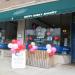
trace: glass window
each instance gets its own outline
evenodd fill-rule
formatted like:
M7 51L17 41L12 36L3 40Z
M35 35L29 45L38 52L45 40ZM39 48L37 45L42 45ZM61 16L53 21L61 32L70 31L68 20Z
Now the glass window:
M38 23L33 23L35 24L31 23L32 24L28 26L27 24L25 32L26 38L26 46L28 50L28 45L32 43L30 42L34 42L38 47L38 50L46 50L46 46L47 44L51 44L52 46L56 47L57 51L57 53L69 53L70 51L69 52L70 48L70 26L68 25L47 25L43 24L39 25Z

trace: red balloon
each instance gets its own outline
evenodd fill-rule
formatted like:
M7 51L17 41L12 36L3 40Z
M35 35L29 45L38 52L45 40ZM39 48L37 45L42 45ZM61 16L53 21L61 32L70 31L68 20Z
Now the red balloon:
M59 36L55 36L54 39L55 40L60 40L60 37Z
M18 40L14 39L13 38L12 43L17 43L17 41Z
M53 52L49 53L49 55L50 57L56 55L54 54L56 53Z
M29 39L32 40L32 37L30 35Z
M16 51L17 52L19 53L21 50L20 48L17 48Z
M47 32L48 37L51 33L49 32Z
M26 41L28 41L28 37L26 37Z
M31 49L32 47L31 43L30 45L29 43L28 48Z
M23 50L25 48L24 45L20 45L18 46L20 50Z
M24 47L23 46L19 46L16 50L16 52L19 52L24 50Z

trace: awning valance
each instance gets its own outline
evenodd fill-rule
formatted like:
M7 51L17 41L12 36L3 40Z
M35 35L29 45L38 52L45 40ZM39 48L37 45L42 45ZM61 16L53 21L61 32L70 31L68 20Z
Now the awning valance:
M27 18L37 17L49 15L58 14L68 13L75 12L75 0L57 0L57 1L45 3L36 5L29 6L20 8L7 11L3 12L0 13L0 21L4 21L15 20Z

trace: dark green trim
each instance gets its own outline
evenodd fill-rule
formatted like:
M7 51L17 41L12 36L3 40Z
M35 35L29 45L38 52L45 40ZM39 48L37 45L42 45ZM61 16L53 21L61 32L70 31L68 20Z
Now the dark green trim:
M23 19L24 19L24 16L37 14L41 14L42 12L42 14L41 16L45 16L43 14L48 12L51 12L56 11L56 13L50 14L49 15L57 14L61 14L68 13L75 12L75 0L57 0L59 1L45 3L41 4L35 5L30 6L21 8L8 11L4 12L1 12L0 15L0 21L7 21L12 20L12 16L14 20ZM32 17L33 17L33 16L32 15ZM27 16L27 18L28 18L28 17Z

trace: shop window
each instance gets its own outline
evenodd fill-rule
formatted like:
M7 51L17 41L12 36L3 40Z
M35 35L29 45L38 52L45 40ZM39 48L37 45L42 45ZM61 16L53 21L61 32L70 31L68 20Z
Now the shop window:
M68 54L70 51L69 52L70 48L70 30L68 29L70 29L68 25L65 27L66 26L54 25L39 25L35 23L33 25L33 22L31 26L27 26L26 31L25 29L26 41L26 47L28 50L28 45L32 42L36 42L34 43L38 46L38 50L47 50L46 47L47 44L51 44L52 46L56 47L57 51L57 53L60 53L58 54L63 53L64 53Z
M8 49L8 45L7 47L8 43L10 43L12 39L16 39L17 35L17 22L3 22L1 23L0 24L0 49Z

